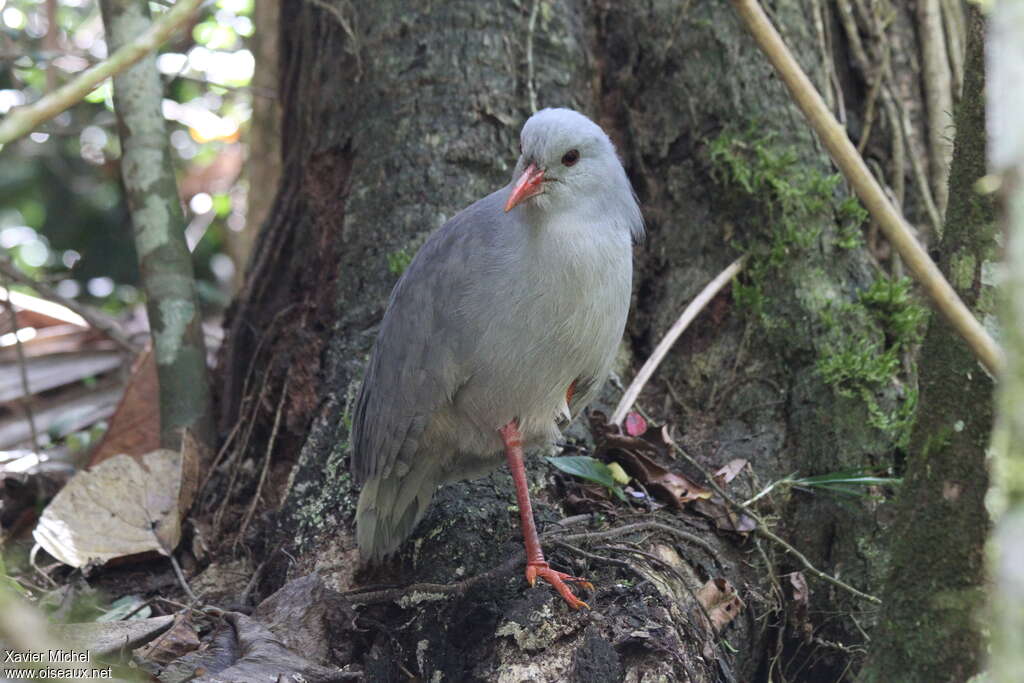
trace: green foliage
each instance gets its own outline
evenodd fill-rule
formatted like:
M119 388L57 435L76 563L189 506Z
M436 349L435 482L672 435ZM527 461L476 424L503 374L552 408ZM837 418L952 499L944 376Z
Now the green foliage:
M621 500L625 501L626 497L620 485L615 481L614 476L608 465L601 461L589 456L563 456L559 457L547 457L548 462L563 472L606 487Z
M830 219L840 226L837 245L848 249L860 244L860 228L867 214L854 198L839 198L836 193L842 177L838 174L826 175L808 170L800 164L796 152L775 145L771 134L763 134L753 124L744 131L727 129L708 143L713 177L728 190L738 192L742 200L755 200L768 216L767 228L737 246L752 257L747 267L745 277L733 283L733 297L741 307L751 311L768 329L775 325L766 312L767 302L763 284L772 274L820 243L823 236L822 228Z
M50 121L28 137L3 147L0 179L0 244L23 272L56 285L60 293L116 314L139 302L137 263L117 172L120 150L114 116L110 80L87 95L83 101ZM248 89L256 66L244 39L253 34L253 0L217 0L200 11L194 31L196 44L171 42L156 61L165 82L165 111L173 158L189 209L185 216L191 238L199 240L192 254L204 304L222 308L233 273L225 236L244 227L246 187L239 173L239 138L251 114L252 94ZM56 24L51 27L46 4L35 0L7 0L2 21L8 30L8 52L18 56L0 76L0 116L22 103L38 100L41 94L88 67L102 45L103 29L95 3L56 3ZM55 62L46 38L76 48ZM160 4L150 3L154 18L165 10Z
M823 312L821 317L826 327L823 345L817 363L817 370L825 382L833 387L840 395L860 397L868 407L870 424L884 432L895 435L899 446L905 446L909 437L917 405L917 391L909 391L897 407L890 412L880 406L877 396L899 374L901 356L921 340L927 311L911 297L911 282L908 278L893 279L883 275L879 277L851 303L834 304Z
M907 277L894 279L882 276L876 279L868 289L860 293L858 299L875 317L881 325L891 344L900 348L906 348L921 341L925 322L927 318L927 309L917 303L911 294L912 281Z
M402 274L411 262L412 256L407 249L403 248L387 255L387 265L389 272L397 276Z
M802 166L794 149L781 148L769 135L750 125L744 132L729 128L708 143L713 175L726 190L738 193L740 201L754 201L768 218L769 226L737 245L751 256L744 278L733 283L733 296L739 306L751 312L766 330L779 329L781 323L769 313L768 283L778 279L814 249L854 249L863 245L862 228L869 215L856 198L840 193L841 176L821 174ZM908 278L895 280L881 276L852 301L839 299L834 292L816 292L812 295L825 298L817 308L818 319L808 326L815 333L816 368L823 380L842 396L860 398L867 407L869 423L879 429L896 436L899 442L906 442L916 406L916 392L910 391L893 411L883 410L878 397L888 390L899 373L902 354L921 339L926 310L913 300ZM796 283L800 286L815 287L815 283ZM836 228L826 234L825 227L831 225Z

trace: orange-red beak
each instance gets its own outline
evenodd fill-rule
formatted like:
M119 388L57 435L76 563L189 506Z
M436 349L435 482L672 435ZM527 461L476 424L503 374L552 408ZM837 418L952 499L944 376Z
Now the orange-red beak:
M531 197L543 192L542 183L544 179L544 171L538 168L534 163L530 163L516 183L504 207L504 211L507 212L523 201Z

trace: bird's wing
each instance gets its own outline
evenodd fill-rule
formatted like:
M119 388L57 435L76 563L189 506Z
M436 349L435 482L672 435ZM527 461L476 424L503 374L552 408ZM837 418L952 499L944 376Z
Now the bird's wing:
M431 416L451 399L470 373L465 363L467 333L459 318L460 303L457 298L466 288L463 281L468 275L469 243L473 227L466 224L476 212L465 210L455 217L428 239L408 267L391 294L353 414L353 448L352 471L357 481L362 482L381 474L387 475L396 467L409 467Z

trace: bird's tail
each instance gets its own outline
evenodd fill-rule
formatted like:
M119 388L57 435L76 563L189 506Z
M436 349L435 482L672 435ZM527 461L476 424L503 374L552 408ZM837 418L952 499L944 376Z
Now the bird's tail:
M375 562L393 553L411 534L426 511L438 484L437 477L418 471L416 467L402 476L377 476L367 481L363 488L358 502L356 518L356 529L357 542L363 559Z

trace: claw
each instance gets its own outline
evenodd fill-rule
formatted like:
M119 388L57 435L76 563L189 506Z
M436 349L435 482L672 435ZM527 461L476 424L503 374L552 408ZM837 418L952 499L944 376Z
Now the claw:
M589 605L575 596L566 582L575 584L587 590L593 590L593 584L587 580L550 569L546 562L528 562L526 568L526 579L529 585L533 587L538 577L552 586L572 609L578 609L583 606L589 609Z

